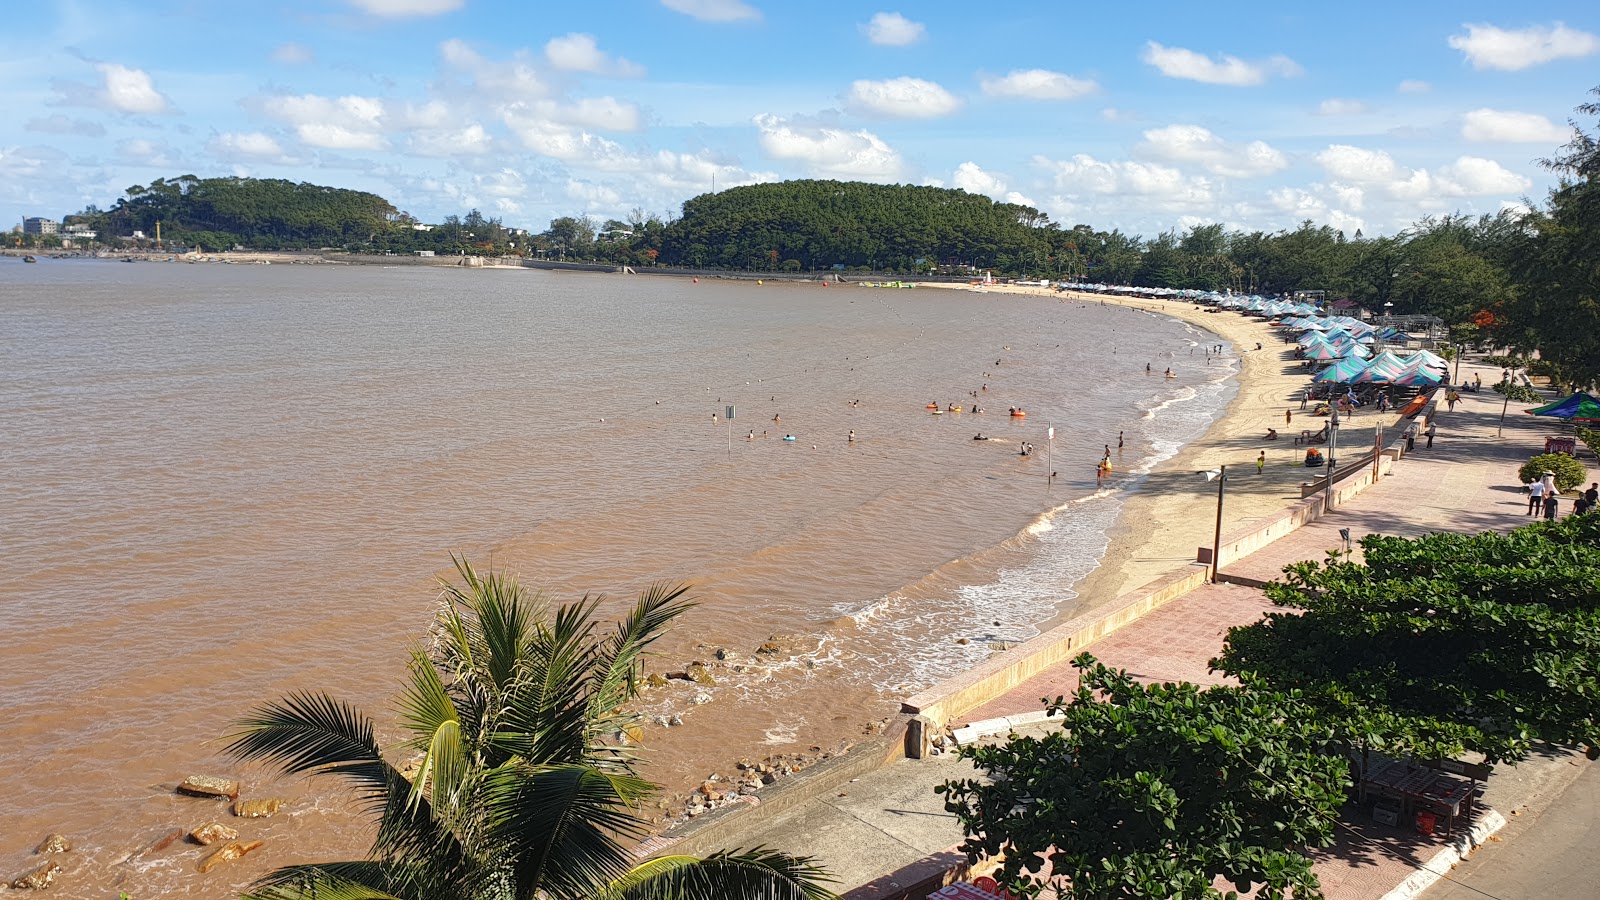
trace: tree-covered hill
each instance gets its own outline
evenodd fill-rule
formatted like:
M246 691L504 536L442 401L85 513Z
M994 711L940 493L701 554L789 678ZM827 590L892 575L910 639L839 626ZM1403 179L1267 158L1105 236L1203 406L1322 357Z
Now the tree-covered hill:
M1037 229L1047 218L1033 208L996 202L987 197L944 188L809 180L742 186L686 201L682 217L667 227L661 257L687 265L738 268L828 268L836 265L911 272L947 262L1008 269L1049 250Z
M188 175L173 179L158 179L147 186L132 185L111 209L103 211L91 208L72 218L108 235L127 235L139 230L153 236L160 221L164 239L219 249L235 244L271 248L341 246L353 242L370 243L395 226L400 214L387 200L372 193L281 180L228 177L203 179Z

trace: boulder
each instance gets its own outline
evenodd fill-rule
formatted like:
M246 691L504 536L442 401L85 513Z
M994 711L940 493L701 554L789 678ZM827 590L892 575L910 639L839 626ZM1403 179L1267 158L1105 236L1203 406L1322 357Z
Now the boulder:
M222 846L205 857L198 863L197 870L202 874L208 873L217 866L224 862L239 859L262 845L263 841L257 840L248 842L232 841Z
M35 849L36 854L49 854L70 852L73 848L72 842L66 837L58 833L54 833L47 836Z
M181 828L175 828L167 831L158 836L133 855L129 859L141 859L152 854L160 852L166 849L183 837L184 833Z
M22 890L44 890L50 887L63 869L58 863L52 861L43 864L24 875L20 876L11 882L10 886L15 889Z
M277 798L264 799L240 800L235 802L233 811L235 816L252 818L272 816L281 808L283 801Z
M177 792L204 797L224 797L230 800L236 799L239 793L239 783L235 780L212 776L191 775L178 785Z
M237 830L217 822L212 822L192 830L188 835L191 840L203 846L209 846L220 842L236 840L238 836Z
M651 673L646 680L647 686L651 688L659 688L667 685L667 678L658 673Z
M758 647L755 652L759 654L775 654L781 651L781 645L774 641L769 640Z
M703 705L712 702L713 696L708 692L700 691L691 700L692 705Z

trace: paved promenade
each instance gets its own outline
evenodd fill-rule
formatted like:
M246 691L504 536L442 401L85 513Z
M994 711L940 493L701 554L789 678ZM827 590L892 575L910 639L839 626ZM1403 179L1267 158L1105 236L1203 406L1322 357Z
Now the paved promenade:
M1355 539L1367 533L1414 536L1434 531L1505 531L1528 522L1525 499L1515 478L1516 467L1559 429L1511 409L1501 438L1495 435L1504 398L1488 391L1466 395L1453 413L1439 407L1435 447L1426 450L1423 440L1385 479L1330 515L1224 568L1224 574L1273 581L1290 562L1319 558L1343 545L1338 530L1348 527ZM963 836L932 787L971 772L965 764L945 756L919 761L903 760L738 836L739 845L761 844L815 856L841 878L840 888L863 897L889 893L913 874L904 868L940 852L948 859ZM1257 588L1218 583L1196 590L1086 648L1103 661L1149 681L1219 682L1206 663L1219 652L1227 628L1256 621L1271 605ZM1317 856L1317 870L1329 900L1392 900L1409 895L1416 879L1398 893L1390 892L1424 868L1441 846L1405 831L1363 821L1346 822L1340 842ZM1583 768L1568 754L1554 754L1498 771L1490 781L1483 804L1508 815L1537 812L1554 801ZM1077 686L1071 666L1059 665L961 718L972 722L1041 710L1040 699L1069 693ZM1513 860L1519 852L1495 838L1472 863L1477 867L1492 865L1494 854ZM1500 377L1498 371L1482 370L1486 384ZM1593 808L1575 812L1600 820Z

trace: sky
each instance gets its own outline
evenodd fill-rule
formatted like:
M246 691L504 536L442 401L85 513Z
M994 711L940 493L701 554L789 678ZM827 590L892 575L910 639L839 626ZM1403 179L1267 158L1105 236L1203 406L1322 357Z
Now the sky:
M264 0L237 4L55 0L8 6L0 42L0 223L112 205L127 186L180 175L273 177L372 191L428 223L475 207L511 226L543 230L556 215L624 218L634 209L671 218L691 196L736 185L805 177L941 185L1036 207L1057 222L1150 235L1203 223L1268 232L1309 220L1351 233L1395 233L1426 215L1493 213L1509 205L1540 202L1555 180L1539 163L1571 138L1570 115L1600 81L1600 6L1589 3L1394 2L1073 4L1050 2L873 4L807 0L625 0L552 4L482 0Z

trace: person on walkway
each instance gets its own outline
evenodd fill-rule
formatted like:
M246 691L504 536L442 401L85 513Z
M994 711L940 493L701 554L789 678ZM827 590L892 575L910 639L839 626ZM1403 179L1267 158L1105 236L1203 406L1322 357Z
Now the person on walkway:
M1256 463L1259 475L1264 473L1264 468L1266 461L1265 452L1261 451L1258 456Z
M1589 489L1584 492L1584 497L1588 502L1590 510L1600 506L1600 483L1592 483Z
M1453 388L1446 392L1445 398L1448 411L1453 412L1455 406L1459 399L1459 396Z
M1541 511L1545 489L1544 484L1540 481L1535 481L1529 487L1529 501L1526 515L1531 516L1537 515Z
M1474 391L1476 392L1481 390L1482 379L1480 373L1474 373Z
M1544 499L1543 513L1546 520L1555 520L1557 516L1558 500L1554 494L1549 494Z
M1426 449L1432 449L1436 432L1436 424L1430 420L1425 431L1426 441Z

